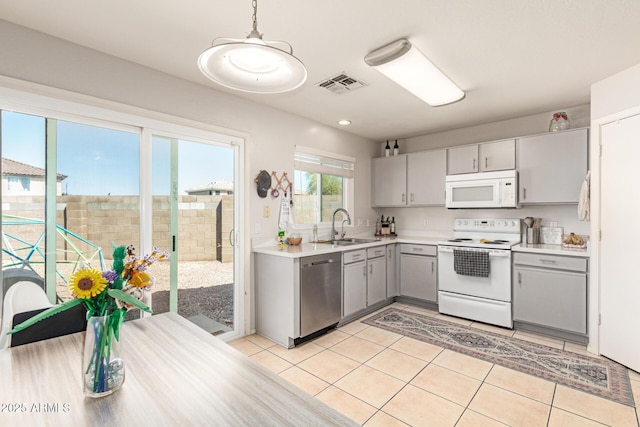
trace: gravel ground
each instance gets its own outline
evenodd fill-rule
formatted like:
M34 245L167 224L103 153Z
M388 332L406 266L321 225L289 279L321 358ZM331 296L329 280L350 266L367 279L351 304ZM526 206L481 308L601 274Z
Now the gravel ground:
M201 314L233 329L234 288L233 283L233 263L221 263L217 261L203 261L201 262L180 262L178 266L178 313L185 318ZM148 271L155 279L152 296L153 311L157 314L169 311L169 276L170 262L164 261L152 266ZM67 285L62 280L58 278L57 292L60 297L66 300L70 296ZM70 264L59 264L58 269L68 279L74 266ZM112 260L104 260L107 266L111 266Z

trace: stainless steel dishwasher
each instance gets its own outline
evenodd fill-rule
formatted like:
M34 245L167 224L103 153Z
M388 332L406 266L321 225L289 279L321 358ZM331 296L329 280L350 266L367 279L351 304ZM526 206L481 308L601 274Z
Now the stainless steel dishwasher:
M300 334L302 338L317 332L321 333L328 329L334 327L341 319L341 301L342 253L335 253L302 257L300 261Z

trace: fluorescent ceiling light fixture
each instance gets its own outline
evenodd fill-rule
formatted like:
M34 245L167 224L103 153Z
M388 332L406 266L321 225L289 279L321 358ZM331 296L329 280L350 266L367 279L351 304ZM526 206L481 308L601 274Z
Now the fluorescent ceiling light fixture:
M270 94L288 92L301 86L307 80L307 72L303 63L293 55L293 49L289 43L282 41L264 41L257 28L257 0L253 0L253 28L246 39L240 39L218 38L213 41L212 46L201 54L198 59L198 65L201 72L212 81L225 87L244 92Z
M339 120L337 123L342 126L347 126L351 124L352 123L351 121L346 119L341 119L343 120Z
M459 88L426 57L406 39L400 39L373 51L367 54L364 59L366 63L408 91L432 106L440 106L452 103L464 98L465 93Z

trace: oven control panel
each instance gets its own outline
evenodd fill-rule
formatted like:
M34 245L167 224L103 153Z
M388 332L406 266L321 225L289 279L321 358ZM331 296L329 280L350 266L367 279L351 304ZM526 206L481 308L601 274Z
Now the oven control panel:
M518 218L512 219L494 218L492 219L455 219L454 226L454 231L483 231L497 233L520 233L521 227L521 220Z

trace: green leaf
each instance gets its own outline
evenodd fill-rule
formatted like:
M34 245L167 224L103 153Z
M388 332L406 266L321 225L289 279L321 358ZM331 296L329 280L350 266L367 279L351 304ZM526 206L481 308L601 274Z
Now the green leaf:
M59 305L54 306L26 320L13 328L8 334L12 334L23 330L42 320L81 304L84 303L84 299L74 298L63 303Z
M123 303L132 305L148 313L152 313L152 310L145 304L128 294L127 294L121 290L117 289L107 289L108 295L123 302Z

